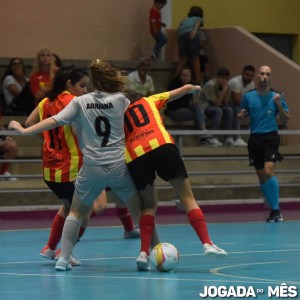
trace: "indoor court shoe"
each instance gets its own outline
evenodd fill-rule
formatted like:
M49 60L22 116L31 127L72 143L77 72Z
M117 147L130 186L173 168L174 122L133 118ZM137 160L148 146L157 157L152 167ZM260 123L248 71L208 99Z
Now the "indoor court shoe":
M282 222L283 220L283 218L280 212L280 210L276 209L278 210L271 210L270 214L266 221L269 222Z
M81 261L77 260L73 255L70 256L70 261L68 262L72 265L70 266L80 266L82 265ZM57 261L59 258L61 253L61 249L59 249L61 248L57 249L55 253L55 258L53 258Z
M150 265L149 258L145 252L143 250L139 255L136 260L137 269L140 271L150 271Z
M125 239L129 239L140 238L140 229L138 228L133 228L135 229L129 232L127 231L124 232L123 238Z
M56 263L55 270L60 271L67 271L72 269L72 267L70 263L63 258L61 256Z
M43 257L47 259L53 260L55 257L56 253L55 253L56 251L55 250L51 250L47 244L42 250L40 254Z
M204 255L216 255L221 257L223 256L227 256L227 252L220 248L214 244L210 244L206 243L204 245Z

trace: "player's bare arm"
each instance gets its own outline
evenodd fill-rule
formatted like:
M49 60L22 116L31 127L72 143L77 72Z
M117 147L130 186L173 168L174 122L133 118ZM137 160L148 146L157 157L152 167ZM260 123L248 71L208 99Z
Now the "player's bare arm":
M19 122L14 120L10 122L8 128L12 130L16 130L18 132L23 135L30 135L40 133L42 132L56 127L59 126L57 122L51 117L31 126L27 128L24 128Z

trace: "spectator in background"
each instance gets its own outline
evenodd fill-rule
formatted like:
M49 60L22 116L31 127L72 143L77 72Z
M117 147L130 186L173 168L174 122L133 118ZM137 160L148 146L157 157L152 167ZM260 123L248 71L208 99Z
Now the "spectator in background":
M240 106L242 97L245 92L255 89L255 84L253 80L253 79L255 75L255 68L251 65L246 65L243 69L242 74L234 77L229 80L228 84L230 88L230 105L232 105L236 115L239 111ZM247 146L247 144L240 136L236 136L236 138L233 145L236 146ZM234 118L233 122L238 122L232 127L235 129L240 130L240 121L238 118Z
M203 30L199 30L198 32L198 36L200 45L199 57L200 61L201 81L204 85L210 78L210 63L208 58L204 49L205 44L207 40L207 38L205 33Z
M55 73L63 67L63 63L59 56L57 54L53 53L52 55L53 55L55 67Z
M205 130L205 116L203 111L200 107L199 102L195 101L193 94L186 94L179 98L175 101L167 102L165 113L170 118L175 121L188 121L193 120L195 124L195 129L201 130ZM171 82L167 90L174 90L192 82L192 74L190 68L184 68L181 72L179 77ZM200 142L207 137L201 135Z
M2 88L5 101L5 105L4 114L14 115L18 115L21 113L13 102L14 98L18 96L28 81L28 79L25 74L25 66L23 60L17 57L15 58L11 58L8 66L2 77Z
M30 78L30 88L33 95L35 99L35 105L37 105L42 99L46 97L46 93L50 90L56 69L54 58L51 51L46 48L42 48L44 49L39 50L35 59L33 66L32 72Z
M229 70L223 67L219 69L217 73L217 77L212 79L205 84L199 94L198 99L201 107L204 111L210 122L210 128L213 130L217 130L221 129L221 123L223 119L223 123L224 129L232 130L234 113L233 108L229 106L229 91L230 93L228 82L230 74ZM204 145L217 146L222 146L222 144L217 138L213 137L207 141L206 140ZM232 146L234 142L232 137L228 136L225 139L224 143L229 146Z
M161 18L161 14L160 10L166 5L167 1L168 0L154 0L154 3L150 10L149 18L150 30L151 35L152 35L156 42L151 55L152 60L156 61L159 57L160 51L162 48L167 42L167 38L163 32L161 27L166 27L166 24L162 22Z
M134 71L128 74L127 78L128 80L128 85L129 89L141 94L141 95L146 96L153 94L155 89L152 77L148 74L151 65L151 61L149 58L143 57L139 60L139 61L137 65L137 69Z
M16 157L17 153L17 145L15 141L15 140L8 136L0 135L0 159L13 159ZM2 162L1 164L0 171L0 176L1 174L0 180L8 180L13 181L18 180L14 177L12 177L12 175L9 171L9 169L10 163L6 162ZM0 133L1 135L1 130L5 129L2 122L2 117L0 114Z
M199 56L200 46L198 34L198 30L203 26L203 12L202 7L196 6L191 7L187 17L181 22L178 28L178 38L179 60L175 72L175 79L188 62L190 59L191 67L195 80L198 84L201 81L200 64Z

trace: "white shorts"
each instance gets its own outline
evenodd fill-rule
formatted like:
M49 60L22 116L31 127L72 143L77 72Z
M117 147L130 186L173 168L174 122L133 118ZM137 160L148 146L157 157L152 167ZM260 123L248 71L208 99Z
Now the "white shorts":
M125 161L122 161L112 165L113 164L102 166L95 166L83 164L79 172L78 176L76 180L75 187L77 193L81 200L87 205L91 205L95 199L99 196L103 189L109 187L125 202L134 196L137 192L134 184L128 171Z

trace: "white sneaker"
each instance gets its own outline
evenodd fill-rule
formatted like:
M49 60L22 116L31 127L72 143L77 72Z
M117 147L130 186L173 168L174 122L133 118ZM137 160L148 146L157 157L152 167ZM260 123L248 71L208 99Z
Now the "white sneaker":
M200 143L203 145L215 147L219 147L223 145L217 138L211 137L212 138L208 138L203 141L203 143Z
M221 257L223 256L227 256L227 252L220 248L214 244L210 244L206 243L204 245L204 254L207 255L216 255Z
M225 145L228 146L233 146L235 142L233 139L234 138L228 137L227 137L224 142Z
M82 265L81 261L78 260L72 255L71 254L69 262L71 266L80 266ZM55 255L54 260L58 261L60 257L61 251L60 247L59 250L58 248L55 252Z
M237 138L234 142L233 146L242 147L248 146L247 145L247 144L243 139L239 137L240 138Z
M145 252L143 250L139 255L136 260L137 269L140 271L150 271L150 265L149 258Z
M67 271L72 269L72 267L70 263L63 258L61 256L56 263L55 270L60 271Z
M0 175L5 176L1 178L1 180L14 181L18 180L17 179L15 176L14 178L10 172L4 172L4 173Z

